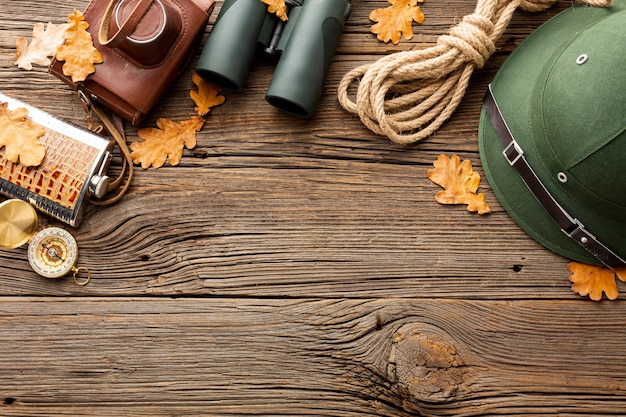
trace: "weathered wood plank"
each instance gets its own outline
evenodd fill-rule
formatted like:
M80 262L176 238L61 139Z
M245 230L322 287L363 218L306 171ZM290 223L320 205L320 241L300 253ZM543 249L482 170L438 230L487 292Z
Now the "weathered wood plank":
M621 340L605 336L623 326L624 303L549 302L543 301L472 301L381 299L377 300L267 299L263 300L227 299L7 298L0 305L0 409L2 415L178 415L362 415L508 415L624 415L625 367Z
M432 199L438 188L425 179L426 167L396 166L340 161L327 167L307 166L308 160L302 157L301 168L204 168L205 176L192 175L198 168L175 167L140 175L122 205L91 211L76 237L80 248L79 264L92 270L93 283L86 288L46 281L28 272L25 248L12 251L10 264L0 267L6 277L18 271L17 280L6 280L1 291L6 294L61 293L66 292L100 294L120 293L143 294L200 294L262 296L290 295L315 296L334 294L341 296L428 296L529 297L528 288L536 288L536 297L570 296L566 262L546 251L519 231L501 210L481 219L461 208L442 208ZM171 183L171 175L185 177L184 188Z
M566 261L532 241L506 215L483 178L481 186L494 213L480 217L460 207L442 207L433 200L438 188L425 174L440 153L456 153L472 162L482 176L477 146L477 125L484 89L508 54L538 25L571 3L563 1L541 14L518 11L486 67L474 73L469 90L454 117L425 142L405 148L373 134L337 104L336 88L346 71L392 52L432 46L438 37L475 8L475 2L448 0L423 3L426 24L415 28L415 37L396 46L375 42L367 16L372 9L389 5L385 0L356 0L314 118L304 121L281 114L265 103L263 96L272 75L273 64L258 59L242 94L226 93L227 103L211 111L194 150L186 150L180 166L138 171L128 196L111 208L89 207L85 224L73 231L80 247L79 264L92 270L92 283L78 288L71 279L43 280L29 269L25 248L0 252L0 414L4 416L317 415L348 416L625 415L623 301L592 303L571 293ZM34 22L63 22L72 8L84 9L88 0L5 1L0 8L0 90L84 127L86 118L77 97L42 67L28 73L12 65L16 37L30 37ZM194 61L144 123L151 126L157 117L189 118L194 106L188 97ZM128 126L128 141L138 140L136 128ZM59 223L41 215L42 227Z

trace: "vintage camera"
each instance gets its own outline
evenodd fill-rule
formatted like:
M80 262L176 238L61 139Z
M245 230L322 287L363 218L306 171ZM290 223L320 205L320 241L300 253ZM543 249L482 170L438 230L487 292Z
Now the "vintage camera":
M84 16L89 25L88 30L93 39L93 45L103 55L103 63L97 65L96 70L83 81L74 81L63 72L63 62L54 59L50 67L50 72L75 90L82 92L94 103L103 105L135 125L139 125L150 111L159 103L169 87L184 70L190 61L205 32L207 23L216 0L92 0L85 9Z
M102 198L108 190L110 180L106 173L112 157L113 141L59 119L39 109L0 93L0 103L8 103L8 109L24 108L28 110L28 118L44 128L45 133L39 140L45 145L46 155L38 167L27 167L18 163L7 161L4 148L0 149L0 193L10 197L17 198L28 202L40 210L72 226L78 226L81 222L85 201L89 198Z
M287 0L289 18L286 23L267 11L267 6L259 0L225 0L212 30L205 44L196 69L197 73L207 81L226 90L238 92L242 89L257 49L279 58L265 97L270 104L287 113L305 118L311 117L320 98L325 80L342 30L351 8L350 2L346 0Z

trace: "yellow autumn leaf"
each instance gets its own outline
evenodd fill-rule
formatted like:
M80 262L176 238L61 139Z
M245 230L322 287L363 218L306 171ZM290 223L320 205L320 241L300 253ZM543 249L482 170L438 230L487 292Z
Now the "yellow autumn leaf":
M138 142L134 142L130 144L131 151L131 156L135 164L141 164L142 168L146 169L150 167L157 168L162 167L168 159L171 166L175 166L179 164L182 157L183 148L193 149L196 145L196 132L200 130L204 123L204 118L198 116L194 116L190 119L182 122L175 122L171 120L163 118L157 119L156 124L158 128L143 128L138 131L138 136L144 141Z
M5 147L5 156L7 160L14 163L18 162L26 166L39 166L45 157L45 147L39 140L45 133L44 128L38 124L28 119L28 110L24 108L18 108L11 111L8 107L8 103L0 103L0 148Z
M49 21L45 29L43 23L35 23L33 27L33 31L30 45L26 38L18 37L16 43L15 64L20 68L27 70L32 70L32 64L47 66L51 63L49 57L54 56L58 48L65 42L64 33L69 27L68 23L55 25Z
M393 44L398 44L400 40L401 35L406 39L411 39L413 35L412 25L414 21L419 24L423 23L425 18L421 8L417 6L418 0L387 0L392 5L384 9L375 9L368 15L371 21L378 22L371 27L371 33L377 34L377 38L385 43L391 40Z
M283 21L288 21L287 11L287 7L284 0L262 0L260 1L268 6L268 13L274 13Z
M59 47L56 53L57 60L61 61L65 61L62 68L64 75L71 76L73 82L77 82L84 81L88 75L96 71L95 64L103 63L103 56L93 45L93 39L87 29L89 25L84 16L81 12L74 10L74 12L68 16L68 23L69 27L64 33L65 43Z
M455 154L450 158L442 154L438 158L433 164L435 168L429 170L427 174L429 179L445 189L437 193L435 197L437 202L441 204L468 204L467 211L475 211L479 214L491 213L490 207L484 202L484 193L476 194L480 181L480 177L478 173L474 172L470 161L468 159L461 162L459 156Z
M572 274L569 278L572 283L572 290L576 293L582 296L586 296L595 301L601 301L603 292L609 300L615 300L619 294L617 288L615 278L617 277L621 282L626 282L626 267L620 268L614 270L603 266L591 265L575 262L571 262L566 266Z
M225 102L225 97L223 95L219 95L220 89L206 81L195 72L192 75L192 82L197 86L197 91L191 90L190 92L190 96L197 106L195 110L199 116L205 116L210 111L212 107L220 105Z

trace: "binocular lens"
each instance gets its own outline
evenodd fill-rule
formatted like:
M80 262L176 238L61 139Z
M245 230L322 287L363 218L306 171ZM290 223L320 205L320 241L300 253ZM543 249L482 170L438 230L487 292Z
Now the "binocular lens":
M230 91L240 92L242 90L241 83L244 81L240 79L235 79L229 78L221 73L212 71L207 69L197 69L196 73L197 72L203 79L219 88L224 89Z
M302 107L300 103L290 100L284 97L274 96L268 94L266 97L266 101L276 108L277 108L289 114L305 118L312 117L312 112L308 109Z

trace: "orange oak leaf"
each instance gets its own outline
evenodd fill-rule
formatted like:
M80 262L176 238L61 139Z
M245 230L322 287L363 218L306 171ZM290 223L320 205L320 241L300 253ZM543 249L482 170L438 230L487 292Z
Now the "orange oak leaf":
M284 0L261 0L261 2L268 5L268 13L274 13L283 21L288 21L287 11L287 7Z
M204 118L198 116L194 116L190 119L182 122L175 122L171 120L163 118L157 119L156 124L158 128L143 128L138 131L138 136L144 141L140 142L134 142L130 144L132 158L134 163L141 164L143 169L147 169L152 165L153 168L158 168L164 165L166 160L169 159L170 165L175 166L179 164L182 157L183 148L191 149L196 146L196 132L200 130L204 123Z
M586 296L595 301L601 301L603 292L609 300L615 300L619 294L617 288L615 277L626 283L626 267L620 268L614 270L603 266L591 265L575 262L570 262L567 267L572 274L569 279L572 284L572 290L576 293L582 296Z
M391 40L393 44L398 44L400 40L401 35L406 39L411 39L413 35L412 25L414 21L419 24L423 23L425 19L424 15L421 9L416 3L423 3L423 0L387 0L392 5L384 9L375 9L369 15L369 19L377 23L371 27L371 32L375 34L380 41L387 42Z
M54 56L58 48L65 42L64 33L69 27L68 23L55 25L49 21L45 29L43 23L34 23L31 41L30 45L25 37L17 37L16 44L15 63L19 68L27 70L32 70L32 64L47 66L51 63L49 57Z
M16 163L18 162L26 166L39 166L45 157L45 147L38 139L45 134L44 128L38 124L28 119L28 110L24 108L18 108L11 111L8 107L8 103L0 103L0 148L5 147L6 158L11 162Z
M460 158L455 154L450 158L442 154L438 158L433 164L435 168L429 170L427 174L429 179L445 189L436 193L436 201L442 204L468 204L467 211L475 211L479 214L484 214L492 212L487 203L484 202L484 193L476 194L480 181L480 177L478 173L474 172L470 160L465 160L461 163Z
M206 81L195 72L192 75L192 81L197 87L197 91L191 90L190 92L190 96L197 106L195 110L199 116L205 116L211 109L213 107L220 105L225 102L225 97L223 95L219 95L220 89Z
M65 61L62 68L64 75L71 76L73 82L84 81L88 75L96 71L95 64L103 63L103 56L93 45L93 40L90 33L86 30L89 26L81 12L74 10L74 12L68 16L68 23L69 27L64 33L65 43L59 47L56 53L56 58L60 61Z

